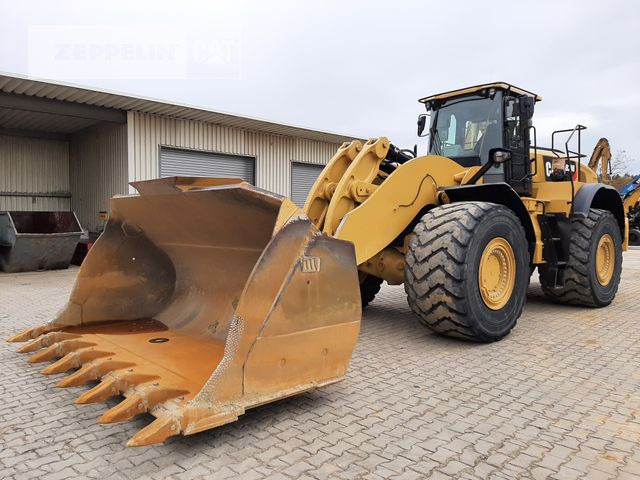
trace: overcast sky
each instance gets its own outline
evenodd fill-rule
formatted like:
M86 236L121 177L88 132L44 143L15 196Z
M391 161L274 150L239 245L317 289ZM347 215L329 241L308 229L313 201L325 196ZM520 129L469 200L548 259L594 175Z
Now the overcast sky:
M424 142L416 138L416 116L423 111L416 99L429 94L491 81L505 81L538 93L544 100L537 105L535 119L540 145L549 145L551 130L572 127L577 123L586 124L583 151L589 154L599 136L607 136L615 152L626 150L631 171L640 174L640 3L635 1L468 1L364 2L332 1L132 2L93 2L86 1L20 2L0 0L0 71L38 77L231 112L324 130L365 137L387 135L398 146L408 147L418 142L424 154Z

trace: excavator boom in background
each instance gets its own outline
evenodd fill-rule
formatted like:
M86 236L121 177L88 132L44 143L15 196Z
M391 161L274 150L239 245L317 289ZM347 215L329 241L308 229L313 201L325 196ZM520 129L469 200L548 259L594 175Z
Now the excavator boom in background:
M622 199L624 207L624 211L628 218L629 226L629 245L640 246L640 174L620 189L620 195ZM600 163L601 170L600 181L608 185L612 183L611 168L611 152L609 143L606 138L601 138L597 143L594 149L588 165L595 172L597 172L597 168Z
M611 156L612 158L609 142L605 137L599 139L595 146L587 166L594 171L596 171L599 163L601 167L601 175L600 180L602 183L609 184L611 177Z
M499 81L421 98L429 114L419 116L418 134L430 133L427 155L395 147L386 137L344 143L329 161L309 193L303 211L284 197L258 189L238 179L170 178L132 183L140 194L113 197L107 228L85 259L66 308L50 322L18 334L10 341L30 341L19 351L34 352L29 362L55 361L42 371L48 375L75 370L57 384L63 387L100 381L77 399L78 403L97 402L118 394L126 398L99 418L101 423L124 421L146 411L157 419L134 436L129 445L148 445L178 434L190 434L233 421L249 408L341 380L345 375L358 335L362 308L374 298L382 282L404 285L408 302L418 319L434 332L477 342L499 341L513 329L524 306L530 276L537 267L545 296L556 302L593 307L608 306L617 293L628 232L627 220L620 197L612 187L597 182L596 172L581 163L580 136L584 126L554 132L550 149L538 146L532 119L538 95ZM555 141L564 134L565 151L555 148ZM577 139L577 152L568 148Z

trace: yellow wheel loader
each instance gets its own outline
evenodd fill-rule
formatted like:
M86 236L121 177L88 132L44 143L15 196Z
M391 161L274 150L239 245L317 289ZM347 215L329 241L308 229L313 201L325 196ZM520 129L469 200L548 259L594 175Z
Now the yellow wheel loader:
M74 371L59 381L61 388L99 382L79 396L77 403L97 402L119 394L126 398L99 418L104 423L127 420L145 411L157 418L130 440L129 445L148 445L175 435L194 433L236 420L246 409L343 379L358 336L362 307L374 298L382 281L404 285L410 307L427 327L442 334L483 342L497 341L509 333L521 314L531 273L537 266L545 294L555 301L595 307L609 305L617 291L628 230L623 206L615 189L598 183L595 173L580 161L582 154L569 150L569 140L580 139L581 126L553 133L551 148L538 148L531 120L538 95L504 83L492 83L422 98L428 113L418 118L418 133L430 132L428 155L418 157L414 151L398 149L383 137L363 142L356 140L341 146L313 185L302 211L289 200L236 179L170 178L133 183L139 194L113 197L108 225L82 265L68 304L53 321L17 334L11 341L30 341L19 350L33 353L29 362L56 361L42 370L46 375ZM564 151L554 147L559 134L568 136Z

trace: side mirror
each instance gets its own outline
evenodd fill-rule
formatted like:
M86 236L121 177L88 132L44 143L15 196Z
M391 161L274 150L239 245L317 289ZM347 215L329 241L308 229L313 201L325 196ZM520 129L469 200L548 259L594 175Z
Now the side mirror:
M511 159L511 152L507 150L497 148L490 151L490 161L494 164L498 165L506 162Z
M519 98L520 115L524 120L528 120L532 119L534 112L535 98L526 96Z
M418 116L417 127L417 135L420 137L424 137L423 133L425 129L427 122L428 115L426 114L421 114Z
M483 164L479 170L468 180L467 185L472 185L476 183L490 168L495 167L508 161L511 159L511 151L501 148L495 148L490 150L489 151L489 157L487 162Z

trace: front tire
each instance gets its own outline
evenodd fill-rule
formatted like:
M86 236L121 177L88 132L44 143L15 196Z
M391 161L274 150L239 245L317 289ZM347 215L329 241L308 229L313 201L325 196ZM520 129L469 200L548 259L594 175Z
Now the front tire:
M609 211L591 208L587 218L572 218L571 223L571 232L569 254L569 258L566 269L564 286L555 290L544 284L544 275L540 274L540 279L545 296L558 303L594 307L603 307L609 305L615 297L618 289L622 267L622 240L618 224L614 216ZM545 267L543 263L539 268L543 273Z
M405 288L409 305L424 325L441 334L483 342L497 341L507 335L515 325L523 309L530 272L529 251L523 227L514 213L504 206L486 202L459 202L434 208L422 217L416 226L405 257Z

